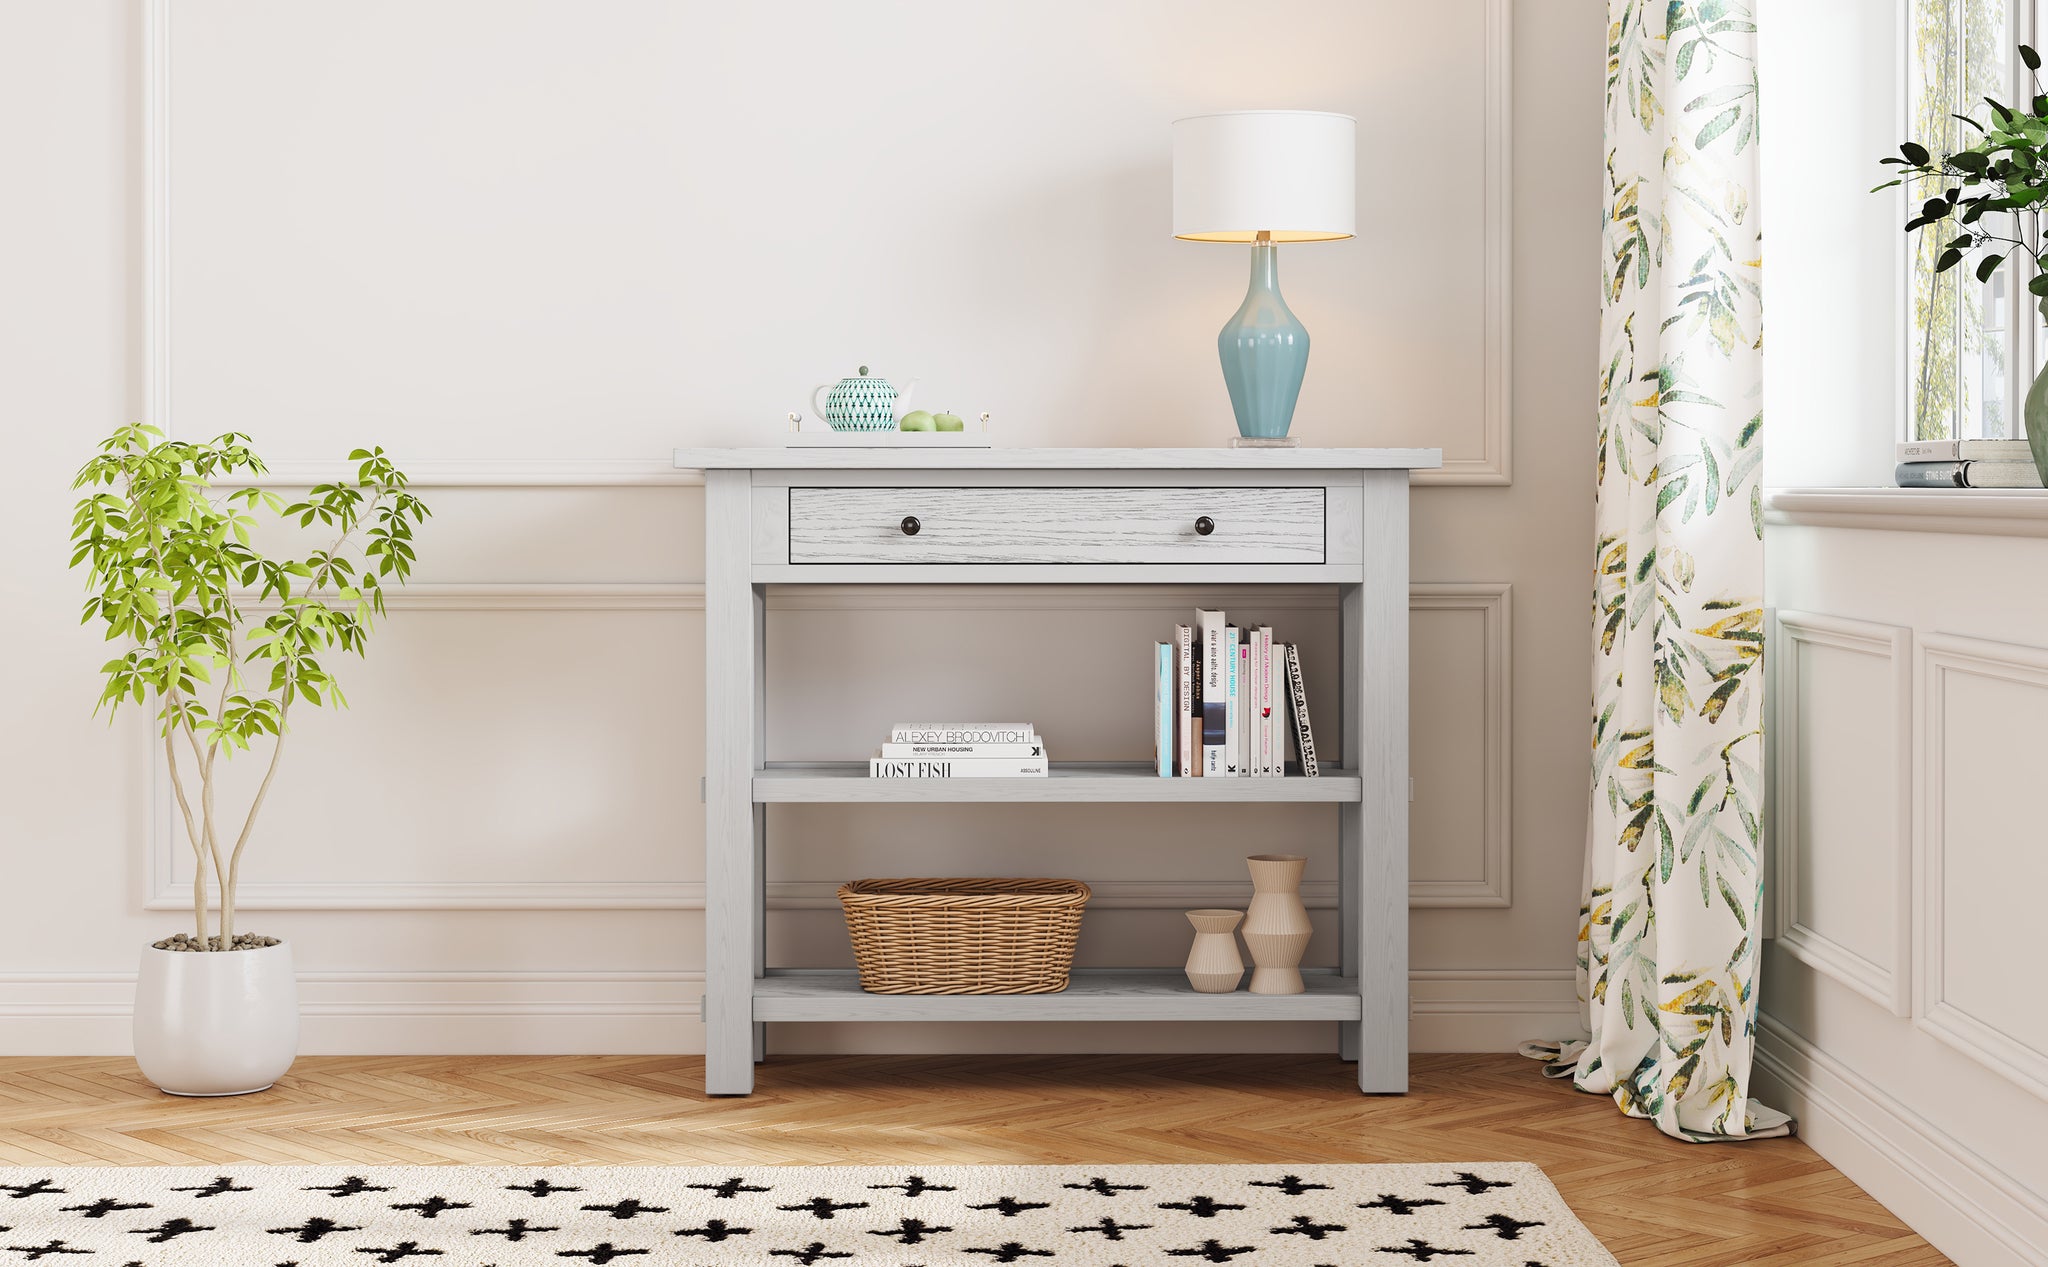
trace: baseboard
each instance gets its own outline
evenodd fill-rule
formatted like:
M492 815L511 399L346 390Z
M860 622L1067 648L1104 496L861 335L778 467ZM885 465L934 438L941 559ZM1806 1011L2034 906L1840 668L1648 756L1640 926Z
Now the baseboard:
M1752 1089L1760 1100L1795 1114L1799 1135L1821 1155L1961 1267L2048 1267L2048 1197L2019 1185L1957 1139L1925 1119L1873 1093L1865 1079L1767 1016L1760 1018Z
M697 1054L703 1049L699 1004L701 972L589 972L301 973L303 1054ZM1031 1051L1070 1053L1113 1051L1150 1052L1326 1051L1334 1049L1334 1024L1283 1025L921 1026L777 1026L770 1043L778 1051L886 1052ZM1513 1051L1521 1041L1583 1033L1571 969L1458 970L1419 970L1411 975L1411 1050L1418 1052ZM128 1053L133 974L0 974L0 1055L119 1055Z

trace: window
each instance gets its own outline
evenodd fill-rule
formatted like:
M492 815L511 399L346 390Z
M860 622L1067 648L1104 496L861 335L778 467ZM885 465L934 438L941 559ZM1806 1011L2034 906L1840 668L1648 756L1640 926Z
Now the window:
M2023 433L2020 405L2048 351L2048 330L2027 287L2032 263L2016 249L1989 279L1979 283L1971 266L1936 275L1934 265L1950 234L1924 230L1907 236L1909 316L1905 435L1912 439L2019 438ZM2037 33L2048 36L2048 0L1908 0L1908 133L1938 155L1968 147L1977 131L1953 117L1961 113L1982 121L1991 117L1986 96L2007 104L2031 100L2036 92L2034 77L2017 58L2018 43L2039 47ZM1920 185L1907 191L1915 203L1932 192Z

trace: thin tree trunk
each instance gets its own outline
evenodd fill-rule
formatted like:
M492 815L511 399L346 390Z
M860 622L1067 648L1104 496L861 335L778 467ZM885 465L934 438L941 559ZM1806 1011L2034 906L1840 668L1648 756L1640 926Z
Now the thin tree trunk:
M239 863L278 766L286 731L285 723L290 706L288 702L280 709L278 731L274 744L273 753L265 774L253 798L243 826L231 852L227 872L222 881L222 934L225 944L230 944L235 897L238 887Z
M201 846L201 835L195 822L179 772L175 752L175 735L167 725L164 738L170 778L177 802L185 820L189 842L195 855L194 900L194 912L196 935L202 948L206 945L205 855Z
M200 765L201 789L201 816L205 846L212 859L214 874L224 891L226 874L219 849L214 806L215 783L212 759L202 753L196 735L188 725L185 732ZM220 938L222 951L229 948L225 906L223 906Z

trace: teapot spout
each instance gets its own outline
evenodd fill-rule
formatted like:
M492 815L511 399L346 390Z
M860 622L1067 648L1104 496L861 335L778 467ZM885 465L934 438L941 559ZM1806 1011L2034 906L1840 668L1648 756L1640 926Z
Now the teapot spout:
M920 380L913 379L898 388L894 402L895 411L898 418L909 411L909 402Z

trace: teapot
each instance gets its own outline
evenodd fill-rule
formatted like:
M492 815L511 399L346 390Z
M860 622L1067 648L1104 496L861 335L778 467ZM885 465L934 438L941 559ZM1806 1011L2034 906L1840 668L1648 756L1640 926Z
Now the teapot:
M857 376L844 377L835 384L821 384L814 390L812 401L814 413L836 431L878 431L895 429L899 406L906 405L918 382L914 379L899 390L884 379L869 376L868 366L862 365Z

